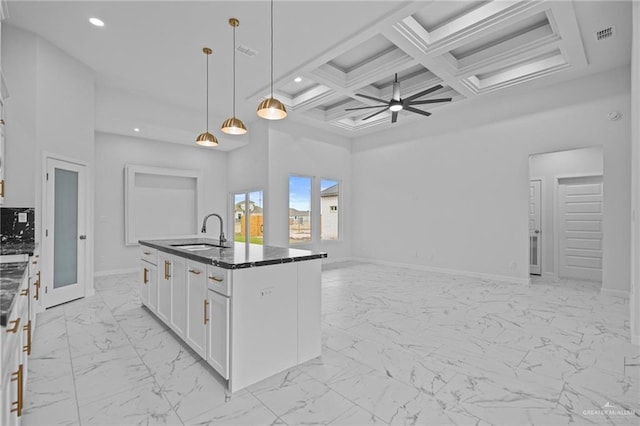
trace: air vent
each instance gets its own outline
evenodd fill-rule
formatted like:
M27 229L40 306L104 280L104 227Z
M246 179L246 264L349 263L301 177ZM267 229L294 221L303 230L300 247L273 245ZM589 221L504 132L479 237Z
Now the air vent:
M251 57L255 56L258 52L255 50L243 45L238 45L237 50L239 52L247 56Z
M609 27L605 28L598 31L595 34L598 41L610 38L614 36L615 34L615 29L614 25Z

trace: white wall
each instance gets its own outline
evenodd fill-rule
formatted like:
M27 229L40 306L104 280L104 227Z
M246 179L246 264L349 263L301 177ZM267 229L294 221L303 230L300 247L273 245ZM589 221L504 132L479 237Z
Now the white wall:
M139 266L140 247L125 247L124 220L124 165L133 164L158 167L201 170L204 180L204 204L206 212L218 212L226 221L227 165L227 154L213 150L196 146L191 147L170 143L104 133L96 133L96 161L95 204L96 256L95 273L132 269ZM209 225L207 236L217 238L219 232L218 225Z
M631 266L632 288L630 305L631 309L631 333L633 343L640 345L640 121L637 117L640 117L640 24L640 2L634 2L632 6L632 19L633 25L632 48L631 81L631 98L632 104L631 108L632 126L631 134L632 172L632 180L631 184L633 221L632 222Z
M285 123L276 122L269 129L269 196L267 204L269 210L268 225L270 232L270 244L278 246L287 246L289 237L289 178L291 174L311 176L316 178L317 191L312 201L312 211L320 212L319 189L319 180L325 178L341 182L341 219L343 223L341 239L334 241L320 241L319 229L319 216L312 223L312 231L315 241L310 244L294 245L298 248L325 251L328 255L327 263L351 258L352 224L352 182L349 142L344 138L302 125L291 122Z
M43 227L42 190L43 158L45 154L86 163L88 170L88 187L93 188L95 76L92 70L47 41L26 31L3 25L2 43L3 69L11 96L7 101L6 112L6 158L7 206L26 207L36 207L36 241L40 241ZM89 295L93 290L92 278L94 245L93 232L93 192L89 190L87 213L87 282ZM43 281L49 282L50 260L43 256Z
M555 230L553 224L554 211L558 208L555 189L558 177L603 175L603 155L601 147L588 148L534 155L530 157L529 165L530 169L530 179L541 179L541 225L542 257L541 262L542 274L556 275L554 237Z
M504 277L525 282L528 278L528 158L530 154L601 145L604 150L605 187L611 189L605 195L605 205L616 207L605 214L604 225L608 236L605 242L604 287L629 290L629 227L630 173L629 150L630 127L629 68L624 67L611 72L538 90L526 97L496 97L475 114L468 106L451 112L437 110L443 117L441 125L437 120L423 120L396 132L384 132L354 141L353 150L353 222L353 256L357 257ZM625 117L617 122L608 121L607 114L611 110L620 110ZM467 126L467 119L479 124ZM479 121L478 114L487 121Z
M272 122L262 120L252 124L250 144L229 154L229 192L263 189L265 209L265 244L288 247L288 178L290 174L301 174L342 181L343 201L341 206L344 231L341 241L317 241L312 244L295 246L299 248L326 251L330 261L349 258L351 254L350 201L351 172L349 143L347 139L288 120ZM314 208L320 209L319 200L318 205Z

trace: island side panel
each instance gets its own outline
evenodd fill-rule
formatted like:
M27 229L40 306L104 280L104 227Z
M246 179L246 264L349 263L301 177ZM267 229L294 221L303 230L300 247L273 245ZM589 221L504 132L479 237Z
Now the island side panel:
M297 364L297 324L298 302L297 289L298 269L295 263L281 264L234 270L232 281L231 313L230 390L234 392L293 366Z
M305 362L321 355L321 267L322 261L319 259L307 261L297 262L298 268L298 364Z

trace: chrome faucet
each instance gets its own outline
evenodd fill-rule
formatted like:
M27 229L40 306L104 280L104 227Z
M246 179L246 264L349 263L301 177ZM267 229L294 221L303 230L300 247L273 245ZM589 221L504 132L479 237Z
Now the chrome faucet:
M214 216L218 218L220 222L220 234L219 239L220 245L222 245L227 241L224 235L224 231L223 220L221 216L215 213L213 213L206 216L205 217L202 224L201 233L206 233L206 224L209 217Z

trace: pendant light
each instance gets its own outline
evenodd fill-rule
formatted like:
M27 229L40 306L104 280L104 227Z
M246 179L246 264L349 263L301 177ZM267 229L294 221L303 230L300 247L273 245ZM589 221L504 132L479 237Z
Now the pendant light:
M285 118L287 115L286 109L283 103L273 97L273 0L271 0L271 86L271 94L270 98L263 100L259 105L257 111L257 115L262 118L270 120L277 120Z
M213 147L218 146L218 140L213 134L209 133L208 125L209 111L209 57L212 53L211 49L207 47L203 48L203 52L206 56L207 61L206 64L206 131L198 136L196 140L197 144L208 147Z
M236 82L235 78L236 72L236 29L239 25L239 20L235 18L230 18L229 23L233 28L233 116L223 122L221 130L225 133L233 135L240 135L245 134L247 130L243 122L235 116L236 96Z

